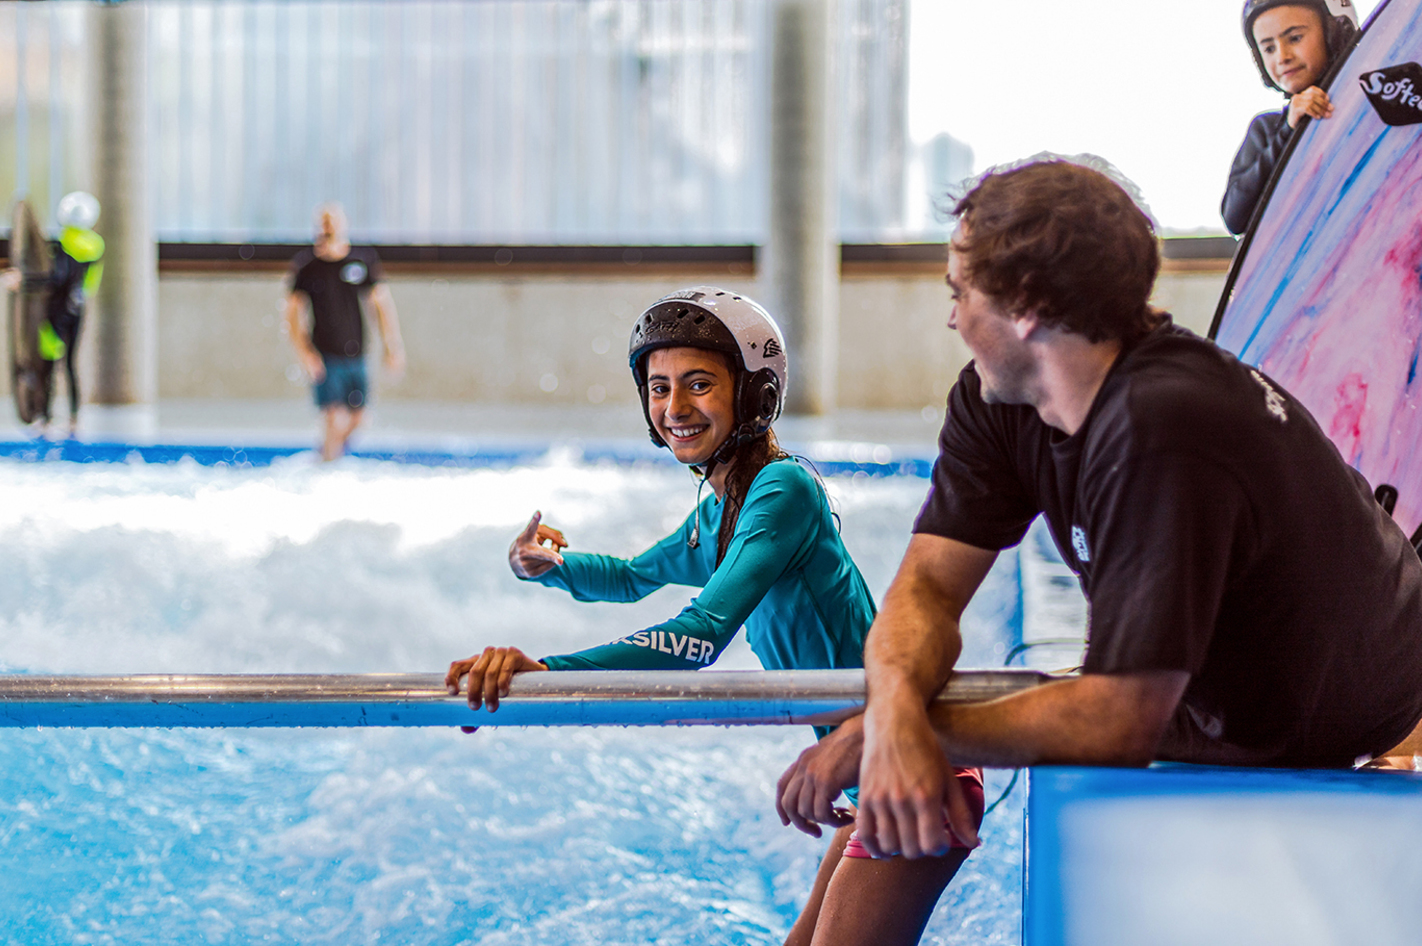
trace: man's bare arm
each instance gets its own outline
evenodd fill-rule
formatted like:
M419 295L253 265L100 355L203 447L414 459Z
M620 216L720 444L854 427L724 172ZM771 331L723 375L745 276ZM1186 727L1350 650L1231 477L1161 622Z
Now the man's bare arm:
M307 302L305 292L294 290L288 293L285 310L285 320L288 335L302 366L314 382L318 383L322 381L325 375L324 364L319 353L312 344L304 318Z
M941 537L921 534L913 536L866 643L865 657L870 703L900 699L926 706L941 690L961 651L960 616L995 560L997 553Z
M1153 759L1161 737L1190 679L1184 671L1160 671L1128 674L1090 674L1068 680L1057 681L987 703L933 706L928 714L943 749L957 764L1014 767L1045 764L1145 766Z
M1189 676L1182 672L1154 672L1134 674L1096 674L1051 683L988 703L960 705L932 705L928 713L943 759L951 758L958 764L1008 767L1047 764L1143 765L1152 760L1161 736L1187 684ZM862 756L863 740L857 717L805 752L780 780L777 808L783 821L818 837L819 830L813 823L840 824L832 803L841 790L853 784ZM935 822L942 825L941 806Z
M385 364L392 374L399 375L405 368L405 355L398 317L393 299L386 284L381 282L374 284L370 294L370 301L375 313L377 325L383 343Z
M975 828L964 798L930 724L926 707L944 684L962 648L958 619L995 560L996 553L937 536L915 535L870 632L865 651L868 696L860 777L860 837L872 854L902 853L909 857L943 852L951 844L943 814L946 809L955 834L970 845L976 842Z

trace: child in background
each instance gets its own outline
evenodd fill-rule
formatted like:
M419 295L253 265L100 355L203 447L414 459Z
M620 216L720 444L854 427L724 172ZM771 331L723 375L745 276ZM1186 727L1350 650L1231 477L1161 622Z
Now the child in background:
M1289 99L1283 110L1262 113L1253 118L1244 141L1234 159L1220 211L1230 232L1238 236L1248 227L1256 207L1294 129L1304 116L1324 120L1333 114L1329 95L1317 85L1358 30L1356 11L1350 0L1246 0L1243 12L1244 33L1265 85L1283 92Z

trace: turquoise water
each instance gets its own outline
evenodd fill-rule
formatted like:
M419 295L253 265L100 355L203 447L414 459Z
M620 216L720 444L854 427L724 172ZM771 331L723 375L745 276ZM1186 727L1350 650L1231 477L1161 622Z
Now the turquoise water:
M778 943L802 904L824 844L780 826L772 807L773 782L812 738L807 728L750 729L384 730L1 730L0 847L8 870L0 892L0 942L149 943ZM7 464L0 467L0 661L9 672L322 672L431 671L488 643L515 642L539 654L601 642L675 613L688 590L666 589L635 605L579 605L554 592L514 581L504 564L508 541L536 507L578 547L630 555L678 523L694 502L694 487L684 473L667 467L585 464L572 454L509 470L441 470L361 460L318 469L300 457L258 470L149 465ZM1015 795L987 819L984 841L942 900L924 942L1013 943L1020 941L1021 802ZM920 478L833 477L828 483L849 546L877 596L888 584L927 484ZM1022 634L1016 553L1003 556L965 621L966 665L995 666ZM722 669L756 666L744 645L723 658ZM1011 773L990 773L988 795L994 798Z

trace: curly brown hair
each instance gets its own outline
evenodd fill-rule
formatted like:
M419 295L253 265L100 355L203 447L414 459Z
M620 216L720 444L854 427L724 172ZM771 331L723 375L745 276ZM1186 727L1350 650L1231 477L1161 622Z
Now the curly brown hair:
M967 279L1011 314L1034 312L1043 324L1080 334L1095 343L1110 340L1134 341L1159 325L1160 315L1147 304L1160 266L1159 247L1153 224L1122 186L1101 172L1067 160L1047 159L984 175L952 208L961 225L951 245L960 258Z

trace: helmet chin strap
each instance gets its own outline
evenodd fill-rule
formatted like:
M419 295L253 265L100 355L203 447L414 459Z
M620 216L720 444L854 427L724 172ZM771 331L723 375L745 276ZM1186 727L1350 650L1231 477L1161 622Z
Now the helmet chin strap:
M710 478L717 463L717 455L713 455L701 470L702 477L698 486L694 516L695 517L692 534L687 541L688 548L695 549L700 546L700 523L699 518L702 490Z
M702 476L698 488L693 531L687 542L688 547L694 549L700 546L700 530L699 513L702 489L710 479L717 465L730 463L738 446L754 437L756 430L749 424L742 424L736 428L698 471Z

